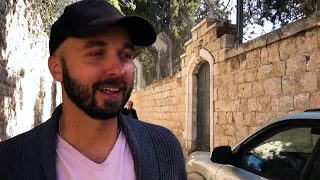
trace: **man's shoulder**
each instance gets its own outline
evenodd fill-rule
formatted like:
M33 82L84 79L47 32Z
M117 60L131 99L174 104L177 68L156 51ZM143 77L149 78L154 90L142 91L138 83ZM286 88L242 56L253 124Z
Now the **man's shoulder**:
M19 153L19 152L29 148L34 147L35 148L38 143L36 142L39 142L41 137L40 132L42 130L40 130L43 125L40 125L26 132L20 134L8 139L1 142L0 143L0 154L11 153ZM14 148L14 152L13 150Z
M154 124L153 124L146 122L140 120L138 121L129 117L127 117L130 122L131 128L138 134L144 133L142 134L146 137L143 138L147 138L148 137L151 138L154 143L155 141L155 145L161 145L157 142L166 143L171 147L181 147L180 143L177 138L172 132L172 131L165 127ZM147 137L146 136L144 135L147 135Z

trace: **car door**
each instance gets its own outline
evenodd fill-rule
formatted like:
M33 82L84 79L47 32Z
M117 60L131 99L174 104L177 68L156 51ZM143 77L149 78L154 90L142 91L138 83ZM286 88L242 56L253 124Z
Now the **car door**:
M256 180L260 179L285 180L299 180L306 163L315 145L319 138L320 130L319 126L320 122L319 120L286 120L286 121L273 124L261 130L246 140L236 148L233 153L234 157L232 165L223 165L218 171L215 178L217 180L228 180L249 179Z

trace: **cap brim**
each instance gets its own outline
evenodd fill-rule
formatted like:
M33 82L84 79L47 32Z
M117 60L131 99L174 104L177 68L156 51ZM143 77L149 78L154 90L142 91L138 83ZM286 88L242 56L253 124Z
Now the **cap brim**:
M85 27L79 28L76 32L72 32L75 37L81 37L94 35L96 34L104 31L109 27L113 25L118 24L124 25L128 32L134 45L137 46L147 46L151 45L155 42L157 37L155 29L149 21L142 17L136 16L122 16L124 17L106 18L97 20L90 23Z

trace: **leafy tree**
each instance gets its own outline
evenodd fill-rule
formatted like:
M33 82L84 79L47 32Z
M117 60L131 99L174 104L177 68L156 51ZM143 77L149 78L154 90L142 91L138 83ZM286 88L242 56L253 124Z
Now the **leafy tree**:
M167 34L170 38L172 43L172 54L173 70L179 70L180 60L180 56L184 51L184 44L189 36L191 27L188 27L188 23L182 18L181 13L182 13L190 19L191 26L195 23L196 11L200 6L200 2L197 0L190 0L186 2L182 0L157 0L153 1L143 0L135 0L134 3L136 8L133 11L132 9L128 11L128 15L138 15L147 18L155 27L157 33L163 32ZM144 75L147 84L151 83L152 81L156 79L156 66L158 57L156 49L149 47L140 49L139 53L141 54L139 57L140 62L144 65ZM169 73L166 68L168 63L168 54L162 53L161 56L161 76L165 77L169 75Z
M263 27L266 21L270 21L274 25L278 25L282 26L294 21L303 17L309 16L311 14L316 11L317 4L317 0L244 0L244 21L245 25L252 24L257 24Z

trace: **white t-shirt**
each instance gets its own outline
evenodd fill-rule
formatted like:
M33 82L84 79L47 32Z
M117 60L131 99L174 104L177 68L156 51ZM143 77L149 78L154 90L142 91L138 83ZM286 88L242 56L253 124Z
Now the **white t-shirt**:
M103 163L99 164L96 163L87 158L70 145L69 143L59 136L57 140L57 174L58 180L136 180L132 155L129 147L127 143L125 135L121 131L117 140L111 152L108 157Z

